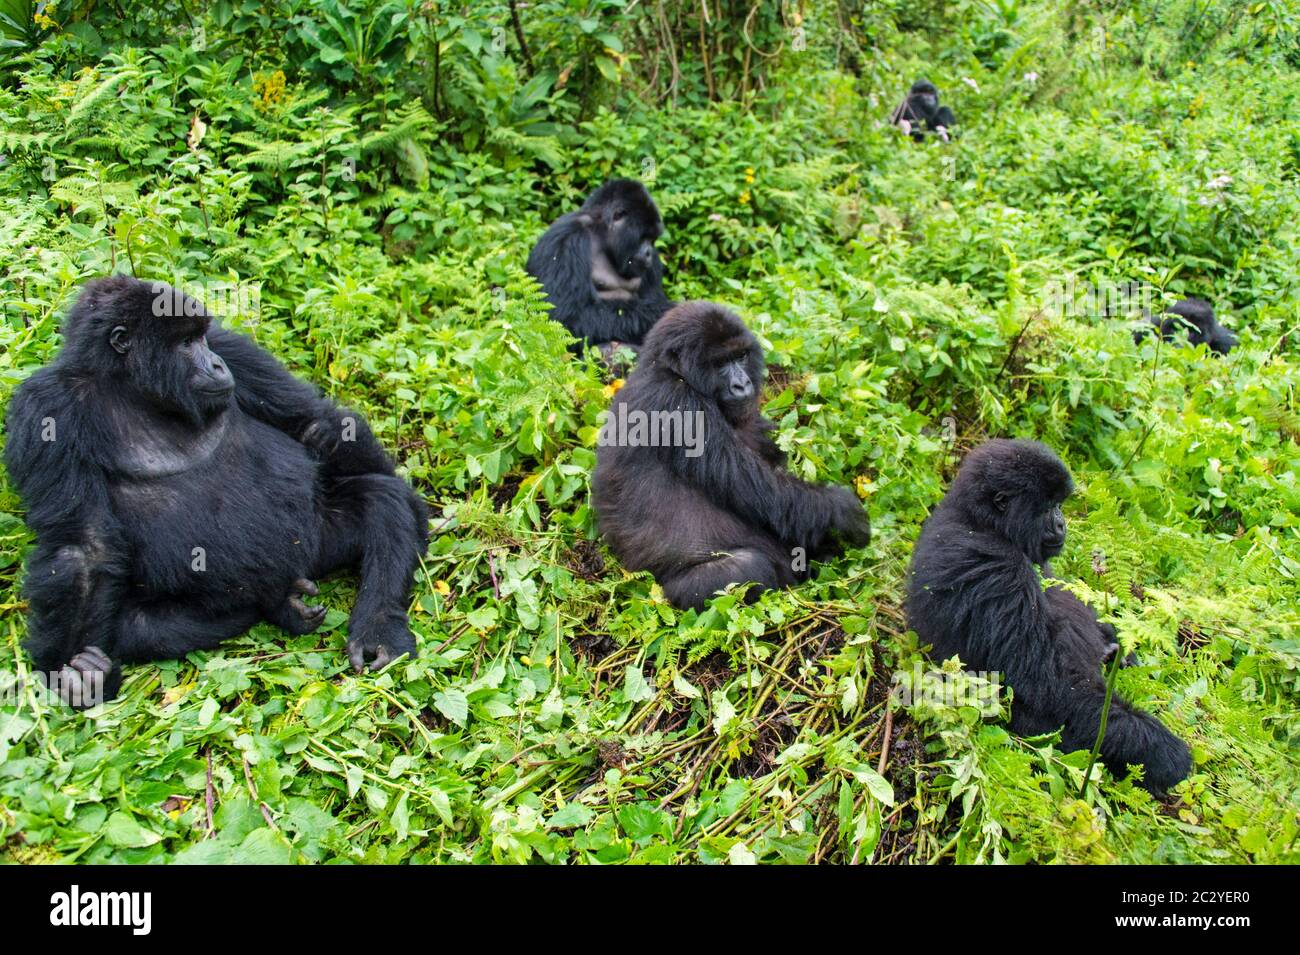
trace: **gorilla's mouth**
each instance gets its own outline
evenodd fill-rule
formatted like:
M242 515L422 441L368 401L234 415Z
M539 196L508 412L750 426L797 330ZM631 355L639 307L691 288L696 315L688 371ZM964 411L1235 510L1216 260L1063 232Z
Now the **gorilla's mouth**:
M1049 558L1057 556L1063 549L1065 542L1065 536L1055 537L1045 538L1042 543L1042 550L1044 555Z

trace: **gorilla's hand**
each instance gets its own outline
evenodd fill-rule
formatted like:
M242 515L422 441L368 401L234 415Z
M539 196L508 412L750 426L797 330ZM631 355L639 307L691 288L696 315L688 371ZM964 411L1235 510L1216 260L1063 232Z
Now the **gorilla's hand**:
M290 591L281 605L267 613L268 621L295 636L313 632L323 623L327 612L326 607L307 604L303 599L304 596L316 596L320 591L312 581L299 577L291 586Z
M301 443L322 460L330 459L344 441L350 440L349 431L355 436L356 418L345 411L331 407L325 410L305 427L299 439Z
M857 547L865 546L870 541L870 527L868 515L856 493L850 487L834 486L828 489L835 507L834 521L832 528L844 541L848 546Z
M359 621L355 614L349 624L348 657L354 669L358 673L367 668L373 671L378 671L405 654L416 656L415 643L404 614L382 614Z
M1159 721L1147 714L1141 714L1154 725L1152 729L1153 740L1144 764L1144 784L1147 789L1157 795L1162 795L1189 775L1192 763L1189 747L1183 740L1168 731Z

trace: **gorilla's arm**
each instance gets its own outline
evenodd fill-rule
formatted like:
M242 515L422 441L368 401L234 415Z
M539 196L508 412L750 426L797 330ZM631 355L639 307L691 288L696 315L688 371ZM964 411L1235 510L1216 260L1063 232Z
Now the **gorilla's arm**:
M770 465L768 454L756 451L752 440L742 440L714 402L704 400L684 382L664 385L666 393L648 407L682 409L683 416L704 412L703 453L691 458L682 447L661 448L671 471L680 479L703 491L715 504L742 517L748 523L767 530L783 543L804 547L809 553L819 553L830 531L843 533L855 545L864 544L869 536L866 514L856 496L845 487L810 484Z
M1062 726L1062 747L1067 751L1090 748L1096 739L1106 692L1096 646L1082 646L1085 635L1062 632L1079 621L1062 618L1063 609L1041 589L1037 576L1022 555L1011 552L992 560L975 548L965 548L954 554L950 580L962 581L971 607L966 629L971 660L965 662L1002 672L1015 693L1012 727L1021 732L1044 732ZM1113 694L1100 756L1116 776L1123 776L1129 763L1145 765L1145 782L1161 792L1185 777L1191 762L1186 746L1156 718L1133 707L1117 694ZM1091 626L1099 626L1091 609L1081 604ZM1061 590L1072 601L1078 599Z
M332 474L394 473L392 463L373 434L364 417L340 407L324 396L313 386L297 378L275 358L247 337L212 324L208 333L209 346L223 359L234 377L238 404L246 414L287 434L316 452Z
M110 651L128 569L120 527L113 513L100 453L112 440L102 416L84 414L77 393L86 386L62 381L51 368L38 371L15 393L8 410L5 464L28 509L26 520L39 539L29 561L25 592L29 603L27 645L40 671L51 673L87 647L98 646Z

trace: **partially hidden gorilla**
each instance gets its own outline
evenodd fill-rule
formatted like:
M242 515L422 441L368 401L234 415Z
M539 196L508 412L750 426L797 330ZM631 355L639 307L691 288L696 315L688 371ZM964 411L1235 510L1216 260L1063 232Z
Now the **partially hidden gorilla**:
M1119 650L1114 628L1099 621L1091 609L1057 584L1044 589L1034 565L1041 565L1043 579L1052 579L1049 560L1063 550L1067 529L1060 505L1074 489L1068 470L1052 451L1035 441L995 439L969 453L947 495L928 518L915 545L908 581L906 608L908 623L938 661L956 655L970 669L999 672L1014 691L1011 727L1017 734L1036 735L1060 729L1065 750L1090 749L1096 739L1105 692L1102 665ZM1144 786L1158 795L1183 780L1191 770L1189 748L1156 719L1114 694L1100 753L1111 772L1122 776L1130 763L1144 766Z
M1206 344L1210 350L1220 355L1226 355L1239 341L1231 331L1219 324L1210 303L1198 298L1185 298L1171 306L1167 314L1160 319L1150 318L1149 322L1165 342L1172 341L1179 331L1185 330L1190 345ZM1134 333L1134 341L1139 344L1153 329L1139 327Z
M652 328L625 386L616 394L600 436L592 492L599 527L610 548L629 570L650 570L676 607L700 609L713 594L733 583L753 582L761 589L781 588L809 578L808 562L837 556L844 542L857 547L869 541L868 517L855 493L846 487L810 485L786 471L785 456L769 435L775 426L759 414L759 393L765 370L760 345L738 317L721 306L701 301L677 305Z
M28 509L26 519L38 538L27 568L28 647L39 671L63 694L95 702L119 692L122 662L179 657L235 636L264 619L295 635L311 632L323 621L326 611L303 600L318 591L311 579L354 564L360 567L360 587L349 625L348 655L355 668L378 668L415 649L406 614L408 595L427 537L427 508L399 476L364 420L322 396L248 339L213 324L201 304L166 285L113 276L88 282L64 323L62 349L52 364L34 373L15 393L7 417L6 465Z
M636 350L651 327L671 306L662 286L662 265L655 244L664 227L657 207L642 183L628 179L614 179L601 186L587 198L581 208L558 218L540 238L527 259L526 270L540 282L553 307L552 316L581 341L574 350L596 345L607 359L620 344Z
M923 142L927 129L947 143L956 124L955 116L947 106L940 106L938 89L927 80L917 80L911 87L908 94L890 116L890 123L897 126L906 134L910 134L916 142Z

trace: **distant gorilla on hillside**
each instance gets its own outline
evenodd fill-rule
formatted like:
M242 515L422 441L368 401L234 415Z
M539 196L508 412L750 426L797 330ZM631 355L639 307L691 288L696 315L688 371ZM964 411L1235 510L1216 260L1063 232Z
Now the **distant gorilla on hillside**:
M760 345L737 316L715 303L691 302L676 306L651 329L634 370L614 400L600 438L592 491L600 529L611 549L628 569L651 571L675 607L700 609L713 594L734 583L757 582L758 590L784 587L809 578L809 562L839 555L843 541L855 547L869 542L869 520L856 494L847 487L809 485L785 470L785 456L769 436L775 426L758 413L764 366Z
M905 134L910 134L916 142L921 142L926 137L921 124L945 142L949 141L950 135L956 124L955 116L947 106L940 106L938 89L927 80L918 80L913 84L904 100L892 113L890 119L891 124L898 126Z
M212 324L201 304L166 285L115 276L88 282L63 325L63 347L53 364L36 372L16 390L8 412L5 460L38 540L28 560L25 594L30 605L26 644L40 673L73 705L92 705L117 694L123 662L182 657L193 650L209 649L265 620L293 634L311 633L325 620L325 610L304 601L318 592L311 579L348 566L359 566L361 584L349 623L348 656L355 668L379 668L416 649L405 615L410 587L426 542L427 518L425 504L400 477L363 419L318 394L250 340Z
M1186 298L1174 304L1163 318L1149 320L1151 326L1157 330L1165 342L1172 341L1180 330L1186 330L1190 345L1206 344L1210 350L1220 355L1226 355L1238 342L1237 336L1217 322L1212 306L1204 300L1197 298ZM1152 330L1139 327L1134 333L1134 341L1139 344Z
M578 211L563 215L546 230L529 255L525 269L541 283L553 307L552 316L583 342L576 349L597 346L607 359L619 345L638 347L653 324L672 306L662 288L662 265L654 242L663 234L663 223L656 205L642 183L628 179L612 179L593 192Z
M1044 590L1034 566L1041 565L1044 580L1052 577L1049 560L1063 550L1067 529L1060 505L1074 489L1069 472L1053 452L1037 442L999 439L988 442L969 453L945 498L926 520L914 549L909 576L906 608L908 623L938 661L956 655L971 670L1000 672L1013 690L1011 729L1031 736L1061 729L1064 750L1090 749L1096 739L1105 692L1102 667L1119 649L1114 628L1099 621L1092 609L1056 584ZM1100 755L1113 774L1124 775L1127 764L1143 764L1145 786L1160 794L1187 777L1191 764L1188 747L1156 719L1114 694Z

